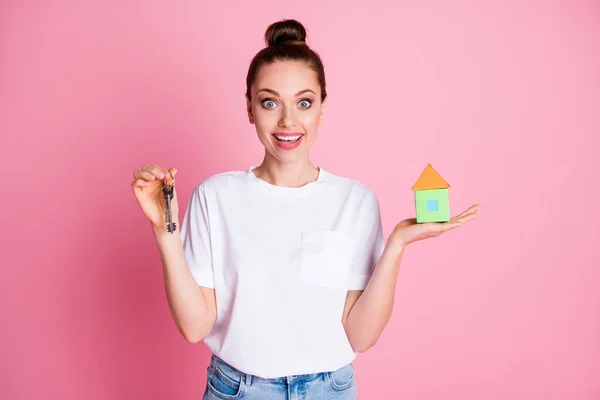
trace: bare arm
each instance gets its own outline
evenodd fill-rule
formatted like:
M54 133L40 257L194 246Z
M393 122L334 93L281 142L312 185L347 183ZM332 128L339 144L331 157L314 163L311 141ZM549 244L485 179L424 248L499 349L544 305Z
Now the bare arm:
M414 218L401 221L392 232L376 265L373 273L364 291L348 291L342 321L352 347L358 352L363 352L374 346L388 322L392 312L397 280L401 261L406 246L413 242L439 236L443 233L463 225L477 216L479 205L474 205L461 214L444 223L431 223L417 224Z
M179 229L172 233L162 230L153 229L160 255L163 268L165 289L170 310L177 327L186 340L192 343L196 343L204 339L212 329L216 319L216 302L214 289L198 286L188 266L184 253ZM174 215L174 220L179 220Z
M364 291L357 290L349 291L347 295L342 321L351 345L358 352L363 352L374 346L390 318L392 312L399 268L403 252L403 247L386 246Z

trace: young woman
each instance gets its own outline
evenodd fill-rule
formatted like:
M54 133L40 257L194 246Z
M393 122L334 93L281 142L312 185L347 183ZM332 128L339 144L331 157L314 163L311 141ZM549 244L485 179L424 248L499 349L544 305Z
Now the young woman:
M296 20L285 20L270 25L265 35L267 46L254 57L248 71L246 96L248 117L265 149L264 158L259 166L240 171L225 172L206 179L193 190L181 228L170 234L166 229L161 186L173 183L177 170L149 164L134 172L132 187L141 208L151 223L161 256L168 304L178 329L187 340L194 343L203 340L212 352L204 399L356 399L357 389L352 361L376 343L391 314L398 271L404 249L412 242L435 236L462 225L475 216L479 207L475 205L449 222L417 224L413 218L400 222L386 241L383 236L378 202L372 190L359 182L333 174L311 163L308 151L315 142L327 99L324 69L318 54L307 46L305 28ZM173 220L178 222L179 212L176 191L172 203Z

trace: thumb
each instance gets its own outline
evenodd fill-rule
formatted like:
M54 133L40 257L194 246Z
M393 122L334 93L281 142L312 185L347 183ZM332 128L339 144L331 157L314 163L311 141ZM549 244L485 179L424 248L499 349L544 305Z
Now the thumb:
M168 171L170 175L171 179L171 184L174 184L174 180L176 176L177 172L177 168L173 167L171 168L169 168Z

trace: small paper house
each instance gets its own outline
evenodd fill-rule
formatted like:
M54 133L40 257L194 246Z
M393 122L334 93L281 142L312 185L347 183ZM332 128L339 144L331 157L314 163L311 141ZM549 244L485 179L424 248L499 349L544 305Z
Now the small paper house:
M450 186L429 163L412 188L415 198L416 215L417 223L432 222L444 222L450 220L449 199L448 189Z

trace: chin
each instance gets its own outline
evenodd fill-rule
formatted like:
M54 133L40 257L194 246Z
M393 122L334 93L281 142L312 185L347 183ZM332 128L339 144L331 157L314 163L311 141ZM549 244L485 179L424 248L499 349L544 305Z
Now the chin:
M306 158L305 152L294 152L294 154L290 154L290 152L283 152L276 149L274 151L270 152L271 156L276 159L282 163L287 164L293 164L302 160Z

